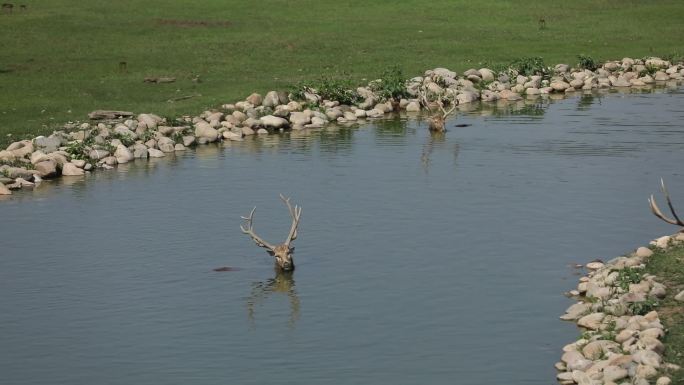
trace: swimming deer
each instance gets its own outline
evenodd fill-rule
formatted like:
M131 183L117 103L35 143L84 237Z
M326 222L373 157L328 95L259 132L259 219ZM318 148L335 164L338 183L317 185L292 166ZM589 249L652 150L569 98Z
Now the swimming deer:
M446 118L454 112L458 103L454 92L450 92L449 90L435 94L435 100L431 102L429 99L427 87L422 87L419 91L420 102L431 114L428 121L429 125L429 130L433 132L446 132L445 124ZM445 109L445 101L450 105L449 110ZM438 107L439 111L432 109L435 105ZM447 94L451 94L451 98L446 98Z
M280 198L287 206L292 218L292 224L288 236L283 244L273 245L265 241L254 232L253 225L253 217L256 207L254 207L248 217L240 217L247 222L244 226L240 226L242 232L250 236L257 246L267 249L268 253L275 258L276 265L281 269L287 271L293 270L295 265L293 259L294 247L289 246L297 237L297 229L301 215L302 208L296 205L293 208L290 203L290 198L286 198L280 193Z
M668 223L684 227L684 223L677 215L672 204L668 191L666 187L662 178L661 179L661 190L665 196L667 203L672 214L673 218L666 217L657 205L653 195L652 194L648 200L651 210L655 216ZM680 231L684 232L684 229L680 230Z

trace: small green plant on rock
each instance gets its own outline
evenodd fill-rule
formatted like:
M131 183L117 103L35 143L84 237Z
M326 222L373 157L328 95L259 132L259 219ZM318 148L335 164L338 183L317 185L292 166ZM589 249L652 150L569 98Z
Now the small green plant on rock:
M510 63L509 68L515 71L520 75L529 76L535 75L539 75L544 77L548 77L551 71L544 63L543 57L522 57L515 60Z
M618 275L615 281L617 287L621 288L625 292L629 290L629 285L638 283L642 280L643 274L641 270L636 268L630 267L625 267L624 269L618 270Z
M305 94L310 93L319 95L322 99L326 100L337 101L341 104L351 105L360 101L361 97L355 89L355 86L350 78L345 73L337 77L325 76L316 81L310 82L302 82L294 86L290 87L290 95L296 100L305 100Z
M383 73L380 79L377 80L370 83L370 89L384 100L398 100L410 96L406 87L407 78L403 74L401 68L394 66L386 69Z
M595 59L590 56L582 54L581 54L577 56L577 57L579 61L578 65L580 69L591 70L589 71L594 71L599 68L599 63Z
M657 300L651 299L646 299L648 300L629 303L628 306L633 315L644 315L654 310L659 304Z
M115 132L111 134L111 138L114 139L118 139L124 146L128 147L134 144L135 144L135 140L128 134Z
M85 160L89 160L89 147L95 142L92 135L83 140L75 140L69 143L66 147L66 151L72 159Z

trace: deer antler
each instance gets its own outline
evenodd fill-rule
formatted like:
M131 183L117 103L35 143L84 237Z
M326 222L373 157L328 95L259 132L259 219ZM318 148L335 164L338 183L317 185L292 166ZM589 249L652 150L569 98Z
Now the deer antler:
M272 251L276 248L265 241L256 234L253 229L253 215L257 207L255 206L248 217L241 216L242 219L246 221L246 226L240 225L242 232L249 235L256 244L260 247L266 248Z
M456 109L458 102L457 104L456 94L453 92L451 92L452 97L448 99L449 103L451 107L449 110L445 110L443 101L441 97L442 96L441 94L438 103L439 107L443 114L443 118L445 118L451 114ZM448 92L444 92L447 93L448 95Z
M670 218L664 215L657 205L653 195L648 199L652 213L659 218L668 223L675 225L684 226L684 224L677 215L672 204L668 191L666 187L662 178L661 179L661 190L665 196L667 203L672 214L674 218Z
M291 216L292 216L293 220L289 234L284 244L289 247L289 244L297 238L297 229L298 225L301 215L301 207L295 205L294 208L291 206L289 197L285 197L280 193L280 198L287 206Z

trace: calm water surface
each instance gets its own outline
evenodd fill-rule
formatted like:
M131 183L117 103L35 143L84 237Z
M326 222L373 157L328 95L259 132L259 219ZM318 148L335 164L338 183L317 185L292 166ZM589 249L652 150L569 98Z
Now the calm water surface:
M684 93L673 91L665 93L576 98L524 108L521 112L463 113L449 123L468 123L470 127L450 129L445 137L431 137L419 119L399 118L354 128L277 135L218 146L205 146L178 156L130 165L82 178L46 182L31 192L20 192L0 203L0 384L495 384L552 384L561 347L579 334L573 325L557 320L569 303L561 294L577 282L570 264L619 255L675 229L655 219L648 211L646 197L657 191L659 177L665 176L676 202L684 204L684 179L681 174L684 146ZM290 276L275 274L272 259L239 231L240 218L256 204L255 229L273 243L286 236L290 224L287 211L277 197L282 192L304 207L296 254L297 270ZM239 270L219 273L211 270L224 265Z

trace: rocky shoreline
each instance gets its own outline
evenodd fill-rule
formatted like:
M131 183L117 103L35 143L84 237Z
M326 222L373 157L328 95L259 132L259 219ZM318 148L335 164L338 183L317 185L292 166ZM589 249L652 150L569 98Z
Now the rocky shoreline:
M532 69L509 68L496 73L488 68L470 69L461 74L442 68L425 71L424 75L406 80L400 85L402 98L387 96L381 80L376 80L351 92L358 96L358 102L344 104L337 100L326 100L315 88L307 88L297 94L272 91L263 96L255 93L236 103L223 105L220 109L204 111L197 116L187 116L172 120L146 113L137 115L124 111L96 111L90 114L91 122L70 123L51 135L15 142L0 152L0 195L10 195L14 189L31 188L45 179L60 177L81 177L97 169L106 169L135 160L162 157L194 146L220 141L241 141L245 136L271 134L286 130L319 129L329 124L354 124L385 117L393 111L416 113L430 111L431 103L466 106L478 101L485 103L505 103L601 90L642 88L657 85L679 86L684 79L684 65L652 57L643 59L624 58L618 61L609 61L592 69L582 66L572 67L566 64Z
M678 301L684 301L684 291L677 293L669 293L665 285L656 281L656 277L642 272L653 252L651 248L640 247L630 254L613 259L605 263L597 261L586 264L588 274L580 278L577 288L568 293L578 301L569 307L561 319L575 322L583 332L578 340L565 346L561 359L555 366L558 371L557 380L562 384L596 385L601 384L624 384L647 385L654 381L656 385L669 385L671 381L667 374L680 369L677 365L665 362L663 356L665 349L661 339L666 333L657 310L658 302L671 295ZM662 237L651 242L651 247L665 249L684 242L684 232Z

